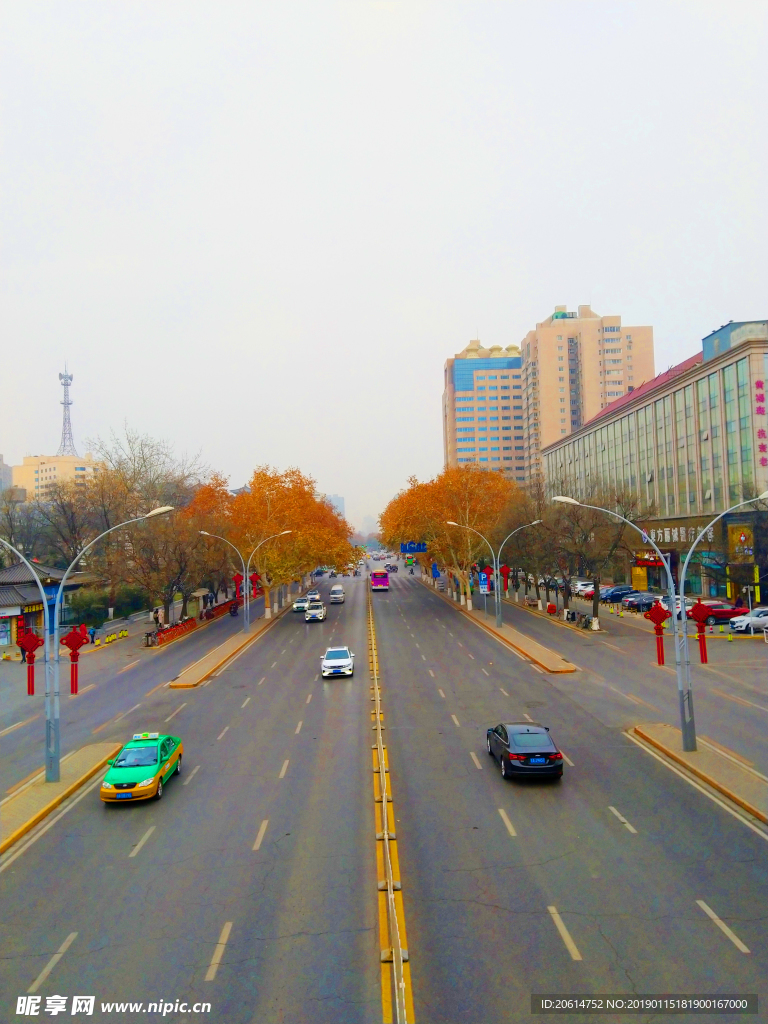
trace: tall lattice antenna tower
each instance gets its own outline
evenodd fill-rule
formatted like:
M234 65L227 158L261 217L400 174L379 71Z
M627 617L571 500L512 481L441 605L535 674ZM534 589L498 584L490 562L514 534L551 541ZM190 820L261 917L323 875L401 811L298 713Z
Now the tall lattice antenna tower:
M65 363L65 373L59 373L59 379L64 389L64 399L61 403L64 408L63 415L63 421L61 441L57 455L67 455L78 456L74 444L70 416L70 406L73 404L69 394L69 389L73 380L73 375L67 372L67 368Z

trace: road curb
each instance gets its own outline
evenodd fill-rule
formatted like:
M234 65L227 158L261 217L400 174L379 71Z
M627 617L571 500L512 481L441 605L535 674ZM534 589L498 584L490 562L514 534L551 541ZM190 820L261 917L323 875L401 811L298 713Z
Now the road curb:
M517 645L496 630L476 618L444 594L434 588L430 587L433 592L456 610L464 615L467 619L510 648L549 674L557 675L566 674L577 671L576 666L569 662L555 651L551 653L570 667L558 670L551 668L539 660L524 648ZM420 575L419 580L425 587L429 586ZM538 645L544 647L543 643ZM533 642L538 644L538 640Z
M109 759L114 757L122 748L123 744L117 744L111 751L41 809L0 843L0 856L72 795L104 767Z
M641 726L636 726L628 731L644 742L658 750L675 763L711 787L764 824L768 824L768 815L751 804L707 773L692 765L673 750L646 733Z
M249 645L262 637L293 605L287 603L281 610L268 621L264 622L257 632L245 638L240 645L226 654L223 658L208 669L197 679L193 682L184 682L172 681L168 684L170 689L189 689L196 688L201 685L224 666L229 660L238 655ZM197 661L190 668L204 659L206 655Z

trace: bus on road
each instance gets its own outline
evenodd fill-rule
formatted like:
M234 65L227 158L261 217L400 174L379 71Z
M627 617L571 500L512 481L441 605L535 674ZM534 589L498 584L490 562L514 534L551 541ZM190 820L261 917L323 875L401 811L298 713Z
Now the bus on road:
M388 572L381 570L373 570L370 575L371 589L372 591L379 590L388 590L389 582Z

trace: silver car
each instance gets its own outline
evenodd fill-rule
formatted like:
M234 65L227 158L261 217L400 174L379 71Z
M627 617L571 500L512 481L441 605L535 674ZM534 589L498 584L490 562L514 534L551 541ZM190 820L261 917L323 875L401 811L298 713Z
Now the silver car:
M305 622L316 621L324 621L327 615L327 610L325 605L320 601L312 600L308 602L305 614Z
M344 603L345 599L345 593L342 585L335 585L331 588L329 599L330 603Z

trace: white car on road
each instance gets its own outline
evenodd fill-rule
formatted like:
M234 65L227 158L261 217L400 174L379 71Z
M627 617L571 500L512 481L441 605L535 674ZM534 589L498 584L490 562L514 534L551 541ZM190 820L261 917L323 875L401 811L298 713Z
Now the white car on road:
M757 633L768 629L768 608L764 607L759 607L752 610L751 614L747 611L745 614L734 617L730 619L730 628L735 632L741 632L748 633L753 632Z
M321 672L323 677L327 677L341 675L352 676L354 672L354 654L350 651L348 647L333 647L327 649L321 660Z
M345 599L345 593L342 585L338 584L331 587L329 598L330 603L344 603Z
M327 616L327 609L324 603L320 601L309 600L305 613L305 622L316 621L324 621Z

